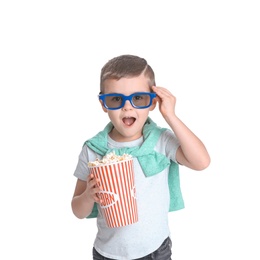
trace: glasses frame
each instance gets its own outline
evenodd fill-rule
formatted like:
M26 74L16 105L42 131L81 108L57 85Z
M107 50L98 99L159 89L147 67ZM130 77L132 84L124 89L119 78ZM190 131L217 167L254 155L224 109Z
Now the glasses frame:
M102 100L103 104L104 107L109 110L114 110L121 109L123 106L124 108L125 103L127 100L131 103L132 107L136 108L137 109L143 109L147 108L151 106L154 98L156 97L156 93L150 92L136 92L128 96L126 96L122 94L118 93L100 94L98 96L99 100ZM142 95L145 94L150 96L150 101L149 105L140 107L139 106L135 106L133 102L132 103L132 98L137 95ZM105 98L109 96L113 96L115 95L121 97L122 97L122 102L121 106L114 108L109 107L106 105Z

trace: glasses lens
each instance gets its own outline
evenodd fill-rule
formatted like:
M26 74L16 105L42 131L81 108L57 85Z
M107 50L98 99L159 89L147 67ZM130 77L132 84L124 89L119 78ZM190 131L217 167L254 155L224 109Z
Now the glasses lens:
M109 96L106 96L105 99L105 103L108 108L118 108L122 106L123 99L122 96L118 95L113 95Z
M149 106L151 102L151 98L149 94L144 94L146 93L141 94L138 94L138 93L132 97L132 101L135 106L138 107L145 107Z

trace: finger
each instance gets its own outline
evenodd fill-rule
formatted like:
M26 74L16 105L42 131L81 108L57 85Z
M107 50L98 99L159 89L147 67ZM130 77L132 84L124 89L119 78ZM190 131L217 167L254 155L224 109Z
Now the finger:
M100 199L97 194L93 194L93 196L92 197L95 202L99 203Z
M100 192L101 190L102 192L102 188L99 186L94 186L91 191L93 194L96 194Z
M104 201L102 200L96 196L97 197L93 198L95 202L100 204Z
M93 200L98 203L102 203L102 199L100 199L99 195L100 189L99 188L95 188L91 191L94 192L92 195Z
M90 179L88 183L87 181L87 186L90 188L98 187L102 188L101 185L100 180L97 178L92 178L94 179Z
M94 178L94 174L89 174L87 177L87 182L89 182Z
M163 87L155 86L153 88L154 92L156 92L156 94L161 95L167 95L172 96L172 93L167 89Z
M159 91L159 94L163 96L169 96L167 97L173 96L171 92L167 89L163 88L162 87Z

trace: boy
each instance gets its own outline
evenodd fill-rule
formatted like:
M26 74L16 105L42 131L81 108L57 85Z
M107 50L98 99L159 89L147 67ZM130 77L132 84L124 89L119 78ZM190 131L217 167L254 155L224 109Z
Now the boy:
M79 156L79 160L74 175L78 177L72 201L72 210L77 218L97 217L98 232L93 247L93 260L110 259L146 259L167 260L171 259L171 249L170 230L168 224L168 212L180 209L184 207L179 185L178 164L183 165L194 170L202 170L209 166L210 158L204 145L199 139L175 114L175 108L176 98L165 88L156 86L154 72L145 59L132 55L122 55L109 60L101 70L99 101L104 112L108 114L110 122L105 128L94 137L86 141ZM108 228L103 217L99 212L99 206L100 200L97 195L100 190L98 180L94 179L87 166L88 161L92 161L97 158L101 158L110 151L114 151L119 154L128 153L134 157L135 180L138 211L138 222L124 227L114 228ZM158 104L160 112L171 129L164 129L157 126L149 116L149 112L155 109L157 103Z

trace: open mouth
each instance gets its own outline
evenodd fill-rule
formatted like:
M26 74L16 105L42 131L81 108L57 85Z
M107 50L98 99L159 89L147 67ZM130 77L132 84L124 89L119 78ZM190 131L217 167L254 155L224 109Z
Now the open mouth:
M124 117L122 120L125 125L130 126L136 121L136 118L132 117Z

